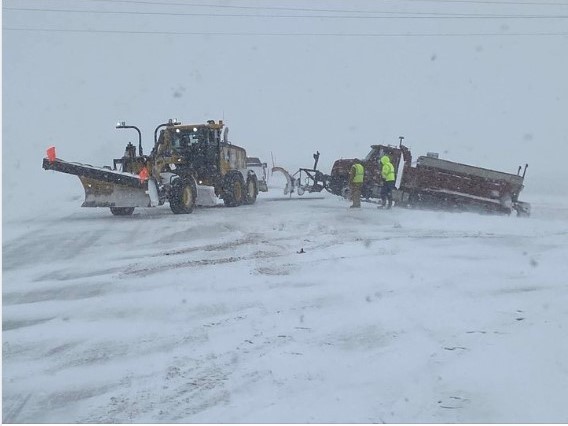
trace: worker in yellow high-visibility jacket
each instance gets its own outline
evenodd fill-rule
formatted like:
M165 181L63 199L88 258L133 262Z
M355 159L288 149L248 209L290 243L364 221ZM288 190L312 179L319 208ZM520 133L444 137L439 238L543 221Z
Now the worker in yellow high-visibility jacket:
M392 206L392 191L395 187L395 172L394 167L387 155L383 155L380 159L380 162L382 166L381 170L381 174L383 181L380 194L382 201L383 205L378 207L390 209Z
M352 203L351 208L360 208L361 206L360 200L361 196L361 189L363 184L364 178L364 168L358 159L355 159L355 162L352 166L350 172L350 180L349 180L351 192Z

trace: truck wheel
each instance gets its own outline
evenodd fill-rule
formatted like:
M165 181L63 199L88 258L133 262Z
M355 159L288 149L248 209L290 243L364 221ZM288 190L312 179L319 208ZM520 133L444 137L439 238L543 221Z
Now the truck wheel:
M245 196L245 187L243 179L241 173L232 173L227 175L225 179L225 183L223 186L224 192L223 196L224 204L229 207L235 207L243 204Z
M258 188L257 180L256 176L248 176L246 186L246 192L244 200L244 204L251 205L255 203L258 193L257 186Z
M194 209L197 192L195 182L181 179L176 179L172 185L169 199L171 211L175 214L187 214L192 213L193 209Z
M412 208L415 206L416 202L416 194L413 192L409 192L408 194L408 198L406 204L407 207Z
M126 216L131 215L134 211L134 207L110 207L110 210L113 215L118 216Z
M515 206L515 210L517 211L517 216L520 217L529 217L531 212L531 206L529 203L518 201Z

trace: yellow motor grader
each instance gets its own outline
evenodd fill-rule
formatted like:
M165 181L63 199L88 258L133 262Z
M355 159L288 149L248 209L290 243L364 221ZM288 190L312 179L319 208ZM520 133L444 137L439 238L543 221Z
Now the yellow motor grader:
M127 125L123 122L117 124L117 129L135 129L138 134L138 154L135 145L128 143L123 156L113 160L113 166L95 167L90 165L65 161L57 158L54 147L50 147L43 161L43 169L78 175L85 191L85 200L82 207L109 207L113 215L131 215L136 207L151 207L163 205L167 200L174 214L190 214L196 205L208 206L217 204L217 198L222 199L225 205L230 207L255 203L259 190L267 190L265 182L260 181L252 168L247 167L247 155L244 148L231 144L228 139L228 129L222 121L209 120L206 124L183 124L171 119L166 123L158 125L154 132L154 145L149 155L143 155L141 130L137 127Z

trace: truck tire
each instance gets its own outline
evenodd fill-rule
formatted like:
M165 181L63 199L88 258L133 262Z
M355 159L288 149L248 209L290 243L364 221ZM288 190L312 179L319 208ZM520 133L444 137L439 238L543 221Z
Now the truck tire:
M110 210L113 215L118 216L125 216L132 215L134 211L135 207L110 207Z
M243 178L241 174L237 172L233 172L226 175L225 180L223 187L223 196L224 204L229 207L233 207L240 206L245 200L245 186Z
M171 209L174 214L189 214L193 211L197 194L196 183L192 180L187 180L179 178L172 183L169 200Z
M412 191L408 193L407 207L412 208L416 207L416 206L418 202L419 201L418 196L415 192Z
M255 203L258 193L258 182L256 176L252 174L248 176L246 185L245 189L245 193L244 204L251 205Z
M515 210L517 211L517 217L529 217L531 212L531 205L528 203L520 201L518 201L515 206Z

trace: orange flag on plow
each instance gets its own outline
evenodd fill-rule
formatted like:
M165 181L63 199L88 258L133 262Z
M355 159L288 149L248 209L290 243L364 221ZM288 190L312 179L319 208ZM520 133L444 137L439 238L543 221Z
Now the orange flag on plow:
M56 151L54 146L50 146L47 150L47 157L50 162L54 162L56 158Z
M146 167L143 167L140 172L139 174L139 178L141 183L145 182L149 178L149 174L148 171Z

